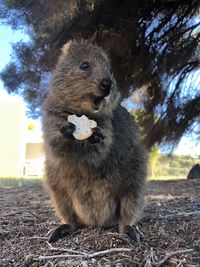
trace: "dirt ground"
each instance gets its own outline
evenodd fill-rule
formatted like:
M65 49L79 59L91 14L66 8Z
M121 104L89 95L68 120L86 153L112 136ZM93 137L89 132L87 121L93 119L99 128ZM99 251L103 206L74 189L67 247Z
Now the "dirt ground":
M54 266L81 266L85 267L90 266L114 266L118 267L127 266L143 266L147 267L156 266L200 266L200 180L188 180L153 182L149 182L146 197L146 204L144 213L142 219L138 225L139 229L143 234L143 238L137 242L125 236L118 234L115 229L110 229L106 230L89 228L75 234L56 243L51 247L47 244L49 230L59 225L58 220L54 214L48 195L43 190L41 184L9 188L1 188L0 193L0 267L21 266L19 267L30 266L32 267L41 266L49 267Z

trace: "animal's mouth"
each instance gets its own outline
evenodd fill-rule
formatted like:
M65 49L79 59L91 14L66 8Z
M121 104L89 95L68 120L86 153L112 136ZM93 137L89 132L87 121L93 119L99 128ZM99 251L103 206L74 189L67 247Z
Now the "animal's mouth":
M97 96L93 94L90 95L90 96L92 104L93 109L96 111L98 111L100 109L101 105L102 101L103 102L105 98L105 96Z

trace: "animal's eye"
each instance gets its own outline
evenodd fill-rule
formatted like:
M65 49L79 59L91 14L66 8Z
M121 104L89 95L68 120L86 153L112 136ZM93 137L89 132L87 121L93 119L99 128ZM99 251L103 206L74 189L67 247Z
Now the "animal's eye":
M86 71L90 68L90 63L88 62L82 62L79 67L81 70Z

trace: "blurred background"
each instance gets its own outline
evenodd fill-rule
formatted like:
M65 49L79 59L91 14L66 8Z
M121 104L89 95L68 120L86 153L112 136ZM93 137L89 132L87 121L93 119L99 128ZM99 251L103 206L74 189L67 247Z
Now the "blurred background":
M110 56L115 77L124 100L122 104L131 114L135 119L141 132L144 143L149 152L149 179L186 179L190 170L195 164L199 171L200 153L200 89L199 46L200 28L199 1L152 1L88 0L76 1L70 0L50 1L0 0L0 7L0 172L0 184L38 181L44 176L44 163L43 142L41 124L41 104L47 90L50 78L63 44L74 38L84 38L91 39L104 48Z

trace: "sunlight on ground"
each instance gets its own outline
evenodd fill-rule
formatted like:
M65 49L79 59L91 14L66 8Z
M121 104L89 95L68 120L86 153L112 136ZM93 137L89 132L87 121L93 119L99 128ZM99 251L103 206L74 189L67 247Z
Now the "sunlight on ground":
M148 200L154 201L163 200L167 200L165 201L170 200L177 199L175 200L183 198L182 196L177 196L177 195L175 196L168 193L166 196L166 194L152 195L148 195Z
M187 178L188 177L178 176L157 176L155 177L149 176L148 175L147 180L154 181L163 181L167 180L165 181L170 180L186 180Z

